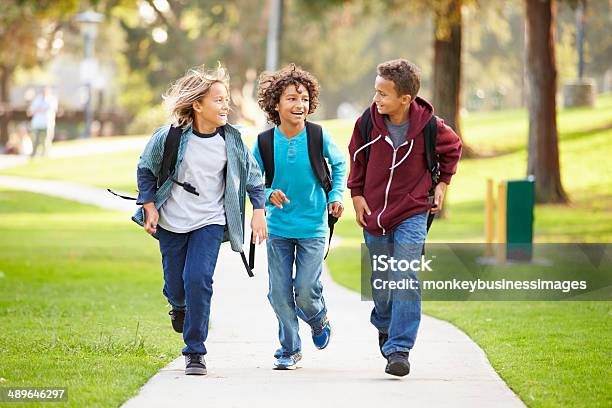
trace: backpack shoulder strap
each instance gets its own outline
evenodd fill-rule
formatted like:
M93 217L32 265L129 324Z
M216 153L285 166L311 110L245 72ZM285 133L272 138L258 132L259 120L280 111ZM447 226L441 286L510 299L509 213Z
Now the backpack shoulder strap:
M423 133L425 145L425 153L427 166L432 178L432 186L429 194L432 201L435 187L438 183L439 175L439 166L436 153L435 154L437 134L437 118L434 114L426 126ZM427 219L427 231L429 231L435 217L435 215L430 212ZM424 255L425 251L425 247L423 246L422 254Z
M265 180L265 184L266 188L271 188L274 176L274 128L272 128L260 133L258 136L258 147L262 160L264 167Z
M326 194L326 197L332 188L332 180L328 165L323 155L323 136L322 127L316 124L310 122L306 122L306 126L308 143L308 150L311 166L316 177L320 182ZM334 226L339 219L328 213L328 221L329 235L327 249L323 259L326 259L329 252L334 231Z
M332 189L332 182L328 166L323 155L323 138L322 127L312 122L306 122L306 126L308 146L308 151L310 163L316 178L319 180L326 194Z
M170 177L174 170L176 165L180 140L182 134L182 130L180 127L176 127L172 125L169 130L168 134L165 141L162 163L158 176L157 185L158 188Z
M434 115L427 124L423 133L424 137L425 147L425 151L427 166L434 180L434 187L437 183L438 173L438 163L437 156L435 152L436 148L437 130L437 117Z
M371 134L373 127L370 109L369 105L362 114L360 118L361 118L360 123L360 132L364 145L371 141ZM364 155L365 159L364 163L367 164L369 157L369 146L364 149Z

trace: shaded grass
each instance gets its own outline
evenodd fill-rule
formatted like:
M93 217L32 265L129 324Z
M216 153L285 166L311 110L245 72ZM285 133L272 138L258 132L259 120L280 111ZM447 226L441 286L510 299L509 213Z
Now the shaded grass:
M154 241L126 221L125 215L67 201L23 192L0 190L0 323L2 330L0 341L0 375L3 387L68 387L68 406L117 406L135 393L156 372L181 353L182 338L170 329L166 303L161 293L163 283L158 252Z

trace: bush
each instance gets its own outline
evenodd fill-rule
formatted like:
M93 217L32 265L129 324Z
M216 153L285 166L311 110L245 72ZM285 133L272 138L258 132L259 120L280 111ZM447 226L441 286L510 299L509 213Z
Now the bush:
M160 104L143 110L137 114L127 128L127 134L150 134L155 129L162 126L168 122L168 114L163 105Z

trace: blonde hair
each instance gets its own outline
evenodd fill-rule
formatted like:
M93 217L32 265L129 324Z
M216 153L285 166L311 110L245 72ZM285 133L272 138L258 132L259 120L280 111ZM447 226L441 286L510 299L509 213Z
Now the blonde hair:
M163 95L164 102L170 113L171 119L174 125L182 128L192 123L194 115L193 107L193 103L207 95L211 88L216 83L222 83L229 90L229 74L226 68L223 67L219 62L216 69L208 69L203 65L191 68L187 71L185 75L172 84L169 88Z

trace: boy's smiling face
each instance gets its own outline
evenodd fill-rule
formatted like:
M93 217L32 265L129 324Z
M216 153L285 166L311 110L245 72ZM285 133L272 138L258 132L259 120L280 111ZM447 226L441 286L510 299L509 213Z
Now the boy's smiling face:
M281 124L285 124L286 126L299 127L303 125L309 112L309 103L310 97L307 89L305 86L301 85L296 86L292 84L284 89L280 97L279 102L274 109L279 113Z
M199 123L203 125L204 129L199 129L200 132L210 128L215 128L223 126L227 123L227 118L229 111L229 95L226 86L220 82L216 82L211 87L208 93L202 98L194 103L193 107Z
M399 95L395 87L395 84L392 80L386 79L379 75L376 77L375 84L375 94L372 101L376 104L378 112L382 115L387 115L392 116L396 114L401 113L410 102L412 98L410 95Z

